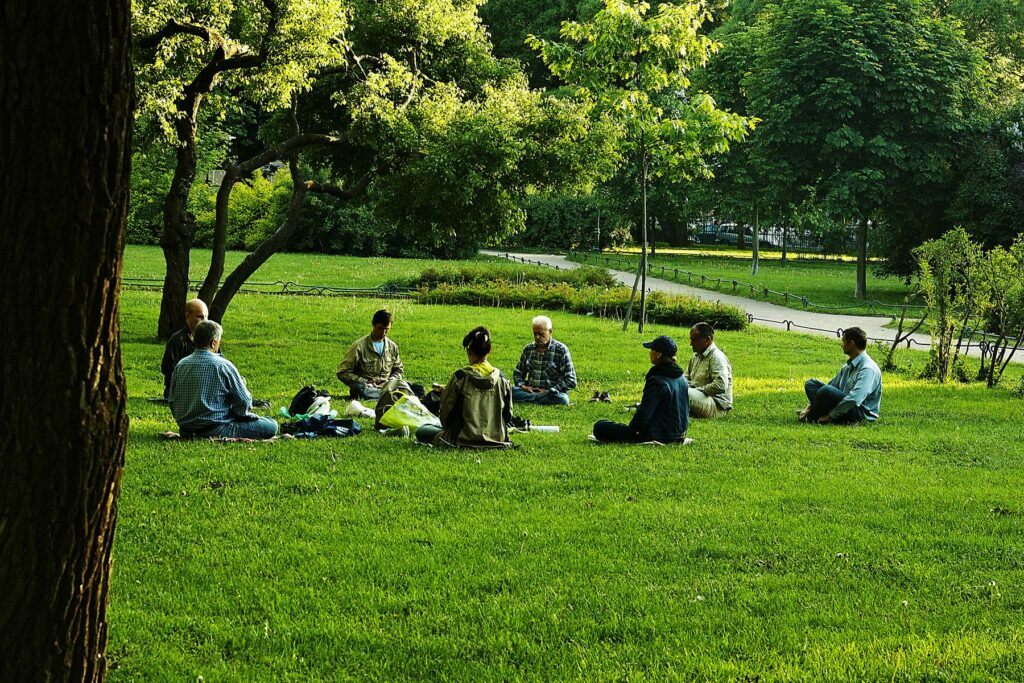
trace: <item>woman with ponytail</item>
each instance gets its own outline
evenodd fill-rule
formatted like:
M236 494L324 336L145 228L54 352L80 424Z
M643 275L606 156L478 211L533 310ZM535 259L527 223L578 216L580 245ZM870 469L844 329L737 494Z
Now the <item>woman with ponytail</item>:
M468 363L452 375L440 398L440 428L430 425L420 426L416 432L417 440L437 446L454 446L474 448L508 448L513 445L509 440L507 425L512 416L512 402L511 385L498 369L493 367L487 360L491 350L491 336L487 327L479 326L470 331L462 341Z

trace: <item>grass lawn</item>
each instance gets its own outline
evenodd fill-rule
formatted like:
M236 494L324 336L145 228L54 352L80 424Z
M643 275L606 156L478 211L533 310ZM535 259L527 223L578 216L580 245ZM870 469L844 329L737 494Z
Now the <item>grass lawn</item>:
M764 300L798 309L804 308L798 297L806 297L811 304L829 308L831 312L841 312L843 308L854 307L852 312L865 312L865 306L853 296L856 279L856 264L852 262L819 259L813 260L791 260L784 265L776 259L761 259L758 276L751 276L751 259L703 254L659 253L650 261L654 267L651 275L720 292ZM868 267L867 286L869 299L900 307L910 288L900 278L880 278ZM786 301L783 297L773 294L766 298L761 292L753 294L747 285L752 285L761 290L766 288L779 292L788 292L796 297ZM639 254L620 253L607 256L629 262L634 272L639 261ZM709 278L703 284L698 276L688 279L682 271L677 279L672 269L691 272ZM586 263L605 266L604 260L595 254L585 259ZM894 308L883 308L872 311L880 315L900 312ZM623 269L624 264L613 261L607 267ZM731 280L741 283L734 289ZM722 280L721 285L714 281L718 278ZM572 260L583 260L575 255ZM663 275L661 267L667 269Z
M525 407L519 412L537 423L560 424L562 433L516 435L520 449L502 453L432 450L369 433L350 439L248 445L162 442L156 434L174 426L166 408L145 401L161 392L160 346L153 342L159 294L130 290L122 297L123 353L128 374L131 423L117 534L110 612L110 680L240 681L597 679L602 680L1024 680L1024 539L1022 401L978 385L935 386L904 375L886 375L880 424L831 429L794 423L806 376L830 377L840 362L838 342L756 328L718 336L735 369L736 411L723 421L693 424L694 447L599 447L586 441L592 423L601 417L626 418L625 405L638 398L648 358L636 332L621 333L615 322L554 312L555 336L570 345L582 380L571 408ZM341 390L333 372L348 342L365 332L378 300L240 295L229 310L223 347L258 396L272 399L274 411L305 383ZM458 340L476 323L490 326L495 338L494 364L509 373L529 336L532 311L434 307L393 300L394 333L411 379L444 381L465 359ZM597 388L612 392L612 405L585 401ZM684 330L652 327L646 337L665 332L684 338ZM905 362L920 363L920 355L906 351ZM1006 386L1020 380L1015 366Z
M386 283L389 279L416 275L428 266L441 266L451 261L383 258L365 258L318 254L279 253L274 255L249 279L253 282L291 281L302 284L355 288L375 287ZM157 246L127 245L124 259L124 278L138 278L163 279L166 267L161 249ZM211 253L210 249L193 249L191 253L190 278L201 282L208 271ZM229 251L226 255L225 278L246 255L245 251Z

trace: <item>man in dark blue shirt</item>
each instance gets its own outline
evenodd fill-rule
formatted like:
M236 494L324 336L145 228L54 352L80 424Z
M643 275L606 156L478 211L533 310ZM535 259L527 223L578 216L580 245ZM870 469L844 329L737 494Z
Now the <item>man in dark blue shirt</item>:
M597 441L634 443L651 442L667 443L684 440L687 432L689 411L688 386L683 369L676 363L677 345L671 337L659 336L651 342L643 343L644 347L650 349L651 368L647 374L641 402L632 419L628 425L600 419L594 426L593 435Z

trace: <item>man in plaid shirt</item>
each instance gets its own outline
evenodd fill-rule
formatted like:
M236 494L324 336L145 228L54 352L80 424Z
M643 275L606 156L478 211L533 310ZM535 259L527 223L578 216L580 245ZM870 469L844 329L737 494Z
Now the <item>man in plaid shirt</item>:
M252 397L238 371L230 361L219 354L222 327L216 322L205 320L197 324L193 332L193 340L196 350L177 363L171 376L169 394L169 402L172 413L183 437L220 437L266 439L273 437L277 431L276 421L252 413Z
M577 386L577 375L568 348L552 338L552 321L546 316L536 316L532 322L534 342L526 345L514 372L513 402L527 402L539 404L569 405L568 391Z

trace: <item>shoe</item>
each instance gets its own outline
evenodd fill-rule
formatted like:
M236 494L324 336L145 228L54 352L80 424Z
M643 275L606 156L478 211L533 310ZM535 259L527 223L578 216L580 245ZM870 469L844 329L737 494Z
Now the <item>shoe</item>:
M600 402L611 403L609 392L605 391L599 395L598 399Z
M363 417L369 419L375 419L375 414L373 410L365 406L357 400L353 400L346 408L343 414L348 417Z
M265 408L270 407L271 403L268 399L253 399L252 404L254 408Z
M411 429L407 426L401 426L403 427L384 430L382 433L384 437L396 437L409 438L411 434Z
M590 402L596 402L600 400L600 398L601 392L597 391L594 391L593 395L589 399Z

